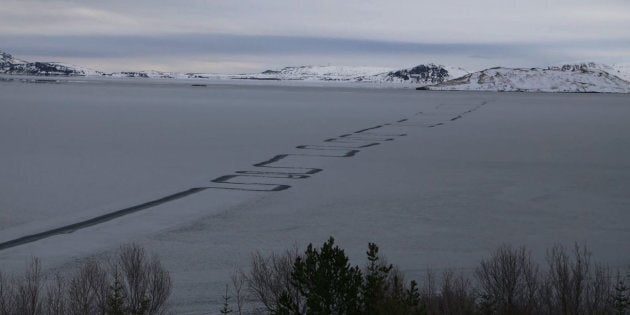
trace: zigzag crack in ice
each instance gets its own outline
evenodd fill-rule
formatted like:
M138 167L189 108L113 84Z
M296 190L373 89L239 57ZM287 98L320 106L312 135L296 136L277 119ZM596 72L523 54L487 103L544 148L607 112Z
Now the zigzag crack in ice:
M173 201L210 189L220 189L261 192L276 192L288 189L292 186L282 183L276 183L237 181L231 181L237 179L256 179L260 178L293 180L308 178L312 175L323 171L323 169L313 167L273 165L291 156L300 157L343 158L355 156L361 149L375 146L386 141L393 141L395 137L407 136L405 133L393 134L386 134L369 132L386 126L405 127L413 126L401 123L409 121L408 117L399 120L392 124L387 123L341 135L337 137L322 140L326 143L336 143L345 145L300 145L295 148L302 150L327 151L342 151L340 155L322 154L278 154L267 160L254 164L253 167L272 170L242 170L236 171L232 174L221 176L209 181L223 186L208 186L192 188L137 205L100 215L93 218L38 233L28 235L0 243L0 251L34 242L57 235L72 233L76 231L100 224L134 213L164 204ZM449 120L455 121L487 104L487 100L480 104ZM444 125L444 121L428 126L433 127ZM416 112L414 116L424 115L424 112Z

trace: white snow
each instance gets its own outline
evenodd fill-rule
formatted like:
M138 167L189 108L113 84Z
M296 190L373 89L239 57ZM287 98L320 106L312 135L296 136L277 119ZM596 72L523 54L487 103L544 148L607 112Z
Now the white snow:
M243 75L243 77L258 78L275 78L283 80L307 80L330 81L341 81L362 82L379 83L390 82L406 84L418 84L418 81L393 77L390 73L400 70L411 70L411 68L405 69L398 69L375 67L360 67L338 66L303 66L301 67L289 67L276 71L271 70L258 74ZM440 65L428 64L428 66L443 68L447 70L449 74L448 78L457 78L469 72L461 68L453 67L447 67Z
M613 64L611 67L614 69L609 73L616 75L621 78L625 80L630 82L630 63L620 63L616 64Z
M630 82L630 63L621 63L609 65L607 64L592 62L584 62L580 63L569 63L556 66L554 68L571 67L581 69L590 70L594 69L604 71L608 73Z
M172 72L166 72L155 70L148 70L144 71L131 71L108 73L104 75L117 78L137 77L157 79L177 79L186 78L188 77L180 73Z
M81 75L88 76L99 76L103 75L103 72L89 68L60 62L47 62L51 65L72 69L77 72Z
M283 80L310 80L333 81L355 81L362 77L371 76L394 70L389 68L375 67L349 66L301 66L299 67L288 67L278 70L270 70L257 74L245 74L239 77L262 78L275 78Z
M551 67L546 69L536 68L492 68L477 72L428 88L432 90L454 90L489 91L514 91L537 92L595 92L626 93L630 92L630 82L623 80L616 76L595 68L588 68L584 70L564 70L560 67Z
M1 59L0 58L0 63L4 63L19 64L23 64L27 63L26 61L19 59L16 58L9 54L0 51L0 55Z
M355 156L342 158L293 156L277 165L324 169L306 179L260 178L263 182L292 185L288 190L272 193L212 189L83 230L0 251L0 269L6 272L20 272L32 255L42 258L45 272L68 271L83 259L109 253L125 242L138 242L160 257L174 279L173 308L178 315L217 311L222 288L235 268L246 267L252 251L281 251L295 244L302 248L310 242L319 244L332 234L357 264L363 264L367 242L377 242L390 262L398 264L409 278L419 278L427 268L453 267L467 272L500 243L529 246L537 260L543 261L546 248L558 243L570 246L575 242L586 243L594 253L594 258L614 268L628 265L630 183L630 109L626 94L453 93L392 89L364 89L261 85L210 84L206 87L192 87L188 81L131 80L86 80L79 83L39 84L0 81L0 242L144 202L190 188L213 185L209 180L238 171L257 170L253 165L280 154L303 153L297 145L324 145L324 140L382 124L371 132L383 135L408 134L359 151Z
M461 77L466 75L470 73L471 72L463 68L459 67L446 66L444 67L448 72L449 74L451 79L453 79Z

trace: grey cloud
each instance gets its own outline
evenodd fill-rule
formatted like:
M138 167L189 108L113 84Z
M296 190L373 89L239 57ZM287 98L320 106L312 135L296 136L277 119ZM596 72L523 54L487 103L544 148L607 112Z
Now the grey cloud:
M3 49L18 54L87 57L130 57L164 55L211 54L300 54L329 54L333 53L346 54L408 54L412 53L425 54L449 54L453 55L470 54L483 54L487 56L510 54L522 54L526 49L524 44L473 44L455 43L451 44L413 43L349 39L272 36L258 36L219 34L172 34L156 36L39 36L35 35L19 36L0 36Z
M151 60L151 65L163 65L170 68L199 66L199 62L220 60L245 64L275 65L292 62L360 63L366 65L437 61L473 68L489 65L539 65L568 60L629 61L630 41L630 2L622 0L566 0L548 1L487 0L481 1L457 0L431 1L401 0L378 1L374 0L324 0L312 1L290 0L203 0L177 1L173 0L103 1L59 0L5 0L0 11L0 49L19 55L52 58L87 60L96 65L126 60ZM173 66L173 58L196 59L196 64Z

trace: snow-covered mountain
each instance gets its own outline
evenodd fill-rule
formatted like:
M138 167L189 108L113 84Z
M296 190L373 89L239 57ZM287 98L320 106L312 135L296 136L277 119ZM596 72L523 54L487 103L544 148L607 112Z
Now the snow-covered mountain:
M617 63L619 64L615 64L611 65L611 68L613 68L612 72L609 72L625 80L630 82L630 63Z
M110 73L102 74L109 77L128 78L154 78L171 79L175 79L188 78L186 75L178 73L172 72L166 72L154 70L150 70L146 71L127 71Z
M550 69L555 69L575 71L601 70L613 75L617 76L627 81L630 81L630 64L614 64L610 65L601 63L589 62L582 62L580 63L569 63L556 66L547 67Z
M27 62L15 58L11 55L7 53L0 51L0 72L4 71L14 65L20 64L24 64Z
M155 71L129 71L106 73L78 66L54 62L30 62L14 58L9 54L0 51L0 74L43 75L84 76L102 76L122 78L197 79L278 80L321 81L388 83L403 85L422 85L419 89L442 90L514 91L567 92L597 92L630 93L630 64L617 64L611 65L589 62L566 64L544 68L511 68L497 67L471 73L461 68L443 66L430 63L404 69L393 69L377 67L333 66L310 66L288 67L277 70L267 70L260 73L232 75L197 73L182 73Z
M601 69L601 66L586 64L578 64L574 65L566 65L543 68L510 68L496 67L472 73L437 85L422 87L418 89L439 90L494 91L552 92L597 92L630 93L630 82L624 80L619 77Z
M427 85L441 83L449 79L452 79L469 73L461 68L453 68L432 64L423 64L411 68L401 69L395 69L375 67L326 66L314 66L286 67L279 70L268 70L258 74L253 74L243 75L237 78L244 79L275 80L294 80L317 81L339 81L383 83L387 82L396 83L419 84Z
M122 78L128 77L133 78L167 78L172 79L189 78L189 74L183 74L171 72L165 72L153 70L145 71L128 71L108 73L74 65L57 62L30 62L14 58L11 54L0 51L0 74L33 75L56 76L102 76Z
M4 52L0 52L0 73L24 75L43 75L47 76L52 75L76 76L99 75L102 73L101 72L77 66L54 62L30 62L14 58L12 55Z
M601 70L613 75L617 76L627 81L630 81L630 63L622 64L615 64L609 65L600 63L590 62L586 62L582 63L566 64L556 67L549 67L552 68L560 68L566 70L578 70L583 71L595 69L596 70Z
M451 79L460 77L469 73L469 72L461 68L447 67L430 63L425 65L420 65L410 68L397 70L379 74L370 78L365 78L365 80L372 81L376 81L419 84L426 85L432 85L441 83Z
M458 68L432 64L422 64L411 68L401 69L395 69L379 67L355 66L309 66L287 67L277 70L267 70L260 73L231 75L196 73L183 73L165 72L153 70L147 71L126 71L110 73L106 73L77 66L50 62L27 62L15 59L9 54L3 52L0 67L0 73L12 74L35 75L97 76L102 76L122 78L148 78L171 79L229 79L252 80L284 80L317 81L367 82L376 83L418 84L427 85L437 84L467 74L468 71Z
M267 70L260 73L252 74L245 74L235 77L242 79L282 80L326 81L360 81L360 78L373 76L387 72L392 70L388 68L372 67L333 66L300 66L298 67L287 67L277 70Z

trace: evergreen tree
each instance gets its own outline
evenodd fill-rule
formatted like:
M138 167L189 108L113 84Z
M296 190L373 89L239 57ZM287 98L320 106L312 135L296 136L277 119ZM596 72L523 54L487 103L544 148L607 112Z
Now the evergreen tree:
M107 297L107 306L106 314L111 315L124 315L126 310L125 303L125 295L124 288L121 281L119 272L117 266L114 271L114 277L112 285L110 287L109 293Z
M351 268L348 258L343 250L333 244L335 240L331 237L322 247L319 251L309 244L304 256L296 259L291 276L292 283L305 298L306 304L306 312L310 314L360 314L362 306L361 299L361 291L363 280L362 274L357 266Z
M285 291L283 291L280 296L278 303L279 304L277 310L272 315L300 315L299 307L289 293Z
M393 267L392 265L384 265L380 260L378 253L379 249L377 245L373 243L369 243L367 252L368 264L367 271L365 277L365 282L363 295L364 301L364 309L367 314L379 314L380 305L382 304L388 289L387 278Z
M630 289L625 283L622 277L621 277L618 272L617 277L617 282L614 287L613 298L613 306L616 314L622 315L626 315L626 311L630 306L630 300L629 296L630 294Z
M140 301L139 305L137 305L133 307L129 307L128 310L128 314L133 315L143 315L148 314L149 306L150 302L148 298L144 297L142 301Z
M420 304L420 295L419 290L417 286L417 282L415 280L411 280L409 288L406 290L406 294L405 301L407 305L407 306L413 309L418 308Z
M224 297L223 295L224 302L222 307L220 311L221 314L230 314L233 312L229 304L229 300L230 298L228 292L228 285L226 285L226 291Z
M490 295L484 294L480 294L479 296L478 305L477 305L479 313L483 315L490 314L495 314L496 312L496 308L494 299Z

